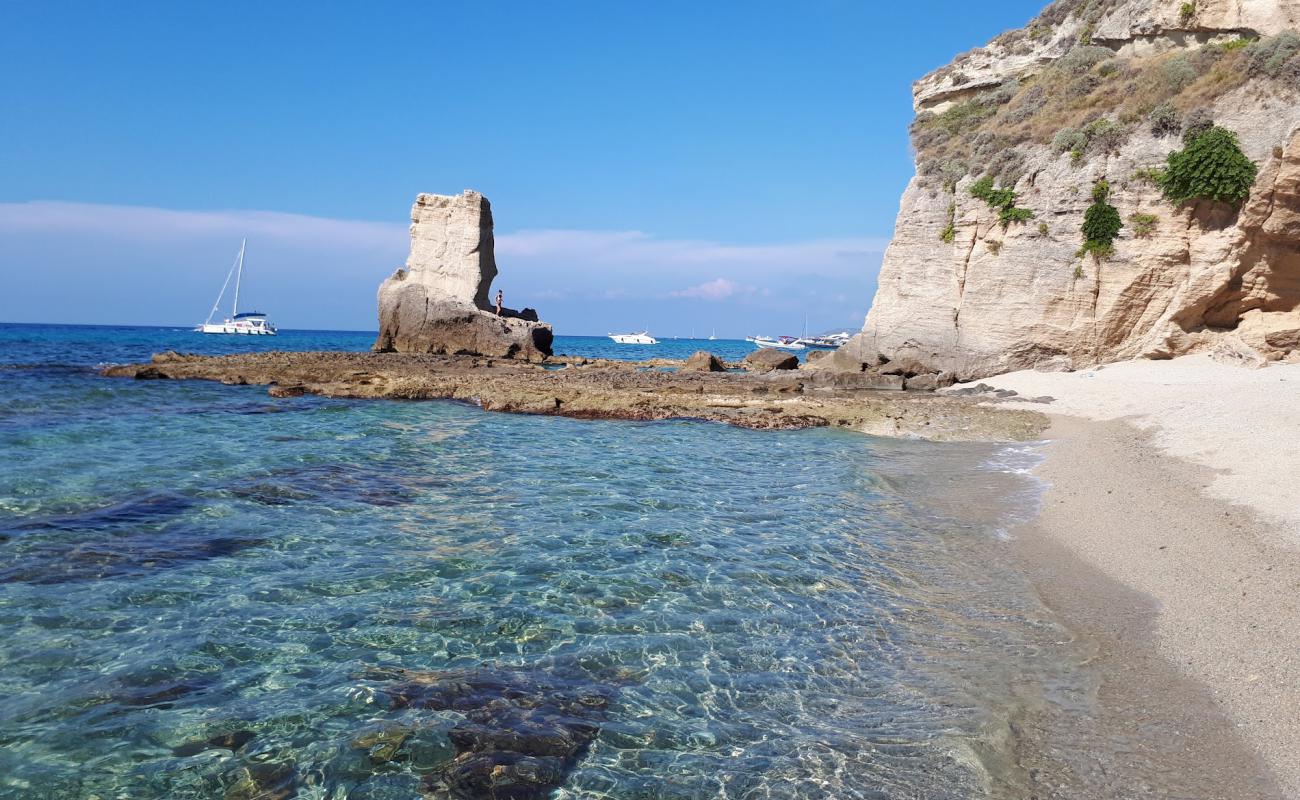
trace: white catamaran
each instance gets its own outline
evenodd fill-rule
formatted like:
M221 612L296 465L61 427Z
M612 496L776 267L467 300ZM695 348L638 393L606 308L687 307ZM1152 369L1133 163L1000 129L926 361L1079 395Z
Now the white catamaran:
M207 334L276 335L277 331L262 312L238 312L238 303L246 246L246 239L244 239L237 257L205 322L193 330ZM212 319L216 314L232 276L234 276L236 283L231 315L220 323L213 323Z

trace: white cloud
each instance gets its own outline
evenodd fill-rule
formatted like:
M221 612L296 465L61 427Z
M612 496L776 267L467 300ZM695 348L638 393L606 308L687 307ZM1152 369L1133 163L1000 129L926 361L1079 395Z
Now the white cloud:
M495 241L498 260L504 267L513 259L577 266L596 266L608 269L632 266L653 267L663 273L698 275L704 267L715 271L743 269L759 274L793 270L811 273L861 265L865 259L883 252L889 240L877 237L815 239L788 243L758 244L730 244L704 240L678 239L661 239L639 231L593 231L556 229L552 230L523 230L498 236Z
M738 294L747 294L755 291L754 287L742 285L724 278L718 278L707 282L681 290L670 292L671 296L678 297L708 300L722 300Z
M283 327L373 327L375 288L406 257L408 225L404 221L372 222L253 210L200 211L48 201L0 203L0 236L7 244L0 252L0 320L73 320L89 322L180 321L207 309L241 237L249 238L252 301L272 306ZM498 233L495 245L500 274L496 284L516 304L567 317L571 326L616 324L631 311L646 317L640 324L690 319L702 310L696 301L734 301L710 307L710 325L731 315L749 325L771 316L800 319L809 307L837 320L865 315L886 238L838 237L774 243L740 244L708 240L660 238L641 231L530 229ZM122 311L146 301L150 319L136 319Z
M50 201L34 201L21 203L0 203L0 231L12 234L70 234L100 236L108 238L165 241L206 237L213 235L248 236L290 245L325 245L388 250L405 239L407 226L403 224L346 220L278 212L238 210L199 211Z

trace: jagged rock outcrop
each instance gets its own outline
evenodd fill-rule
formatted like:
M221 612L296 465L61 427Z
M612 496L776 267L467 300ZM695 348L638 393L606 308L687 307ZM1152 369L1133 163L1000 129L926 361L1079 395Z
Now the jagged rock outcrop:
M798 357L787 352L771 348L763 348L746 355L742 362L746 370L754 372L769 372L779 370L794 370L799 368L799 361Z
M406 265L381 284L378 293L379 335L373 349L382 352L460 354L532 360L551 355L552 331L530 308L519 312L504 308L499 316L490 302L491 283L497 274L490 203L482 194L468 190L458 196L419 194L412 209L411 246Z
M918 171L903 195L893 239L885 255L877 293L862 332L819 366L855 371L889 362L907 362L910 372L949 373L964 380L1022 368L1072 368L1137 357L1162 358L1215 348L1226 339L1257 352L1264 362L1300 349L1300 59L1285 32L1300 25L1300 0L1201 0L1191 5L1163 0L1065 1L1053 5L1025 29L1011 32L922 79L914 86ZM1158 101L1172 120L1200 116L1236 133L1244 153L1260 167L1248 199L1238 206L1208 201L1175 206L1149 177L1184 141L1149 120ZM1109 257L1080 256L1081 228L1093 185L1107 179L1123 225ZM1008 221L969 190L983 174L993 175L1034 218Z
M679 371L684 372L724 372L727 368L725 363L715 355L706 351L697 351L682 364Z

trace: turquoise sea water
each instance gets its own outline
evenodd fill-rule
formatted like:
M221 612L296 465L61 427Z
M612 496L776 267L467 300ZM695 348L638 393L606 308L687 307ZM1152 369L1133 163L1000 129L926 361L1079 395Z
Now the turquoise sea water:
M272 399L262 387L100 378L94 364L140 359L157 350L365 349L370 334L288 332L272 340L212 337L169 330L0 325L0 797L9 798L827 798L971 798L1024 796L1011 733L1017 716L1044 703L1084 702L1088 687L1056 626L1006 560L999 532L1034 502L1021 453L996 447L882 440L841 431L756 432L697 422L628 423L492 414L459 403Z
M115 363L147 360L152 353L167 350L217 355L237 352L338 350L347 351L368 351L376 339L375 332L282 330L274 337L236 337L197 334L188 328L119 326L57 326L0 324L0 347L10 351L0 357L5 362L58 363L92 363L93 358ZM558 354L624 360L642 360L654 358L683 359L700 350L707 350L726 360L739 360L755 350L755 345L742 340L664 339L657 345L620 345L603 336L556 336L553 350ZM807 351L792 351L802 359Z

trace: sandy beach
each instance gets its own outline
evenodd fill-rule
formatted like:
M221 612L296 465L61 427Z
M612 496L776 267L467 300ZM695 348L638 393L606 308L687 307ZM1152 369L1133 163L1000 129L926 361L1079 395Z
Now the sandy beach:
M1197 356L1169 361L1129 362L1076 373L1012 373L983 382L1028 397L1050 396L1053 418L1045 460L1036 473L1049 484L1039 518L1015 531L1015 545L1042 597L1077 635L1102 676L1098 730L1120 748L1128 735L1167 769L1160 782L1172 796L1228 798L1300 796L1300 580L1300 495L1294 486L1300 454L1300 365L1244 370ZM1126 778L1114 776L1117 791L1143 778L1139 770Z

